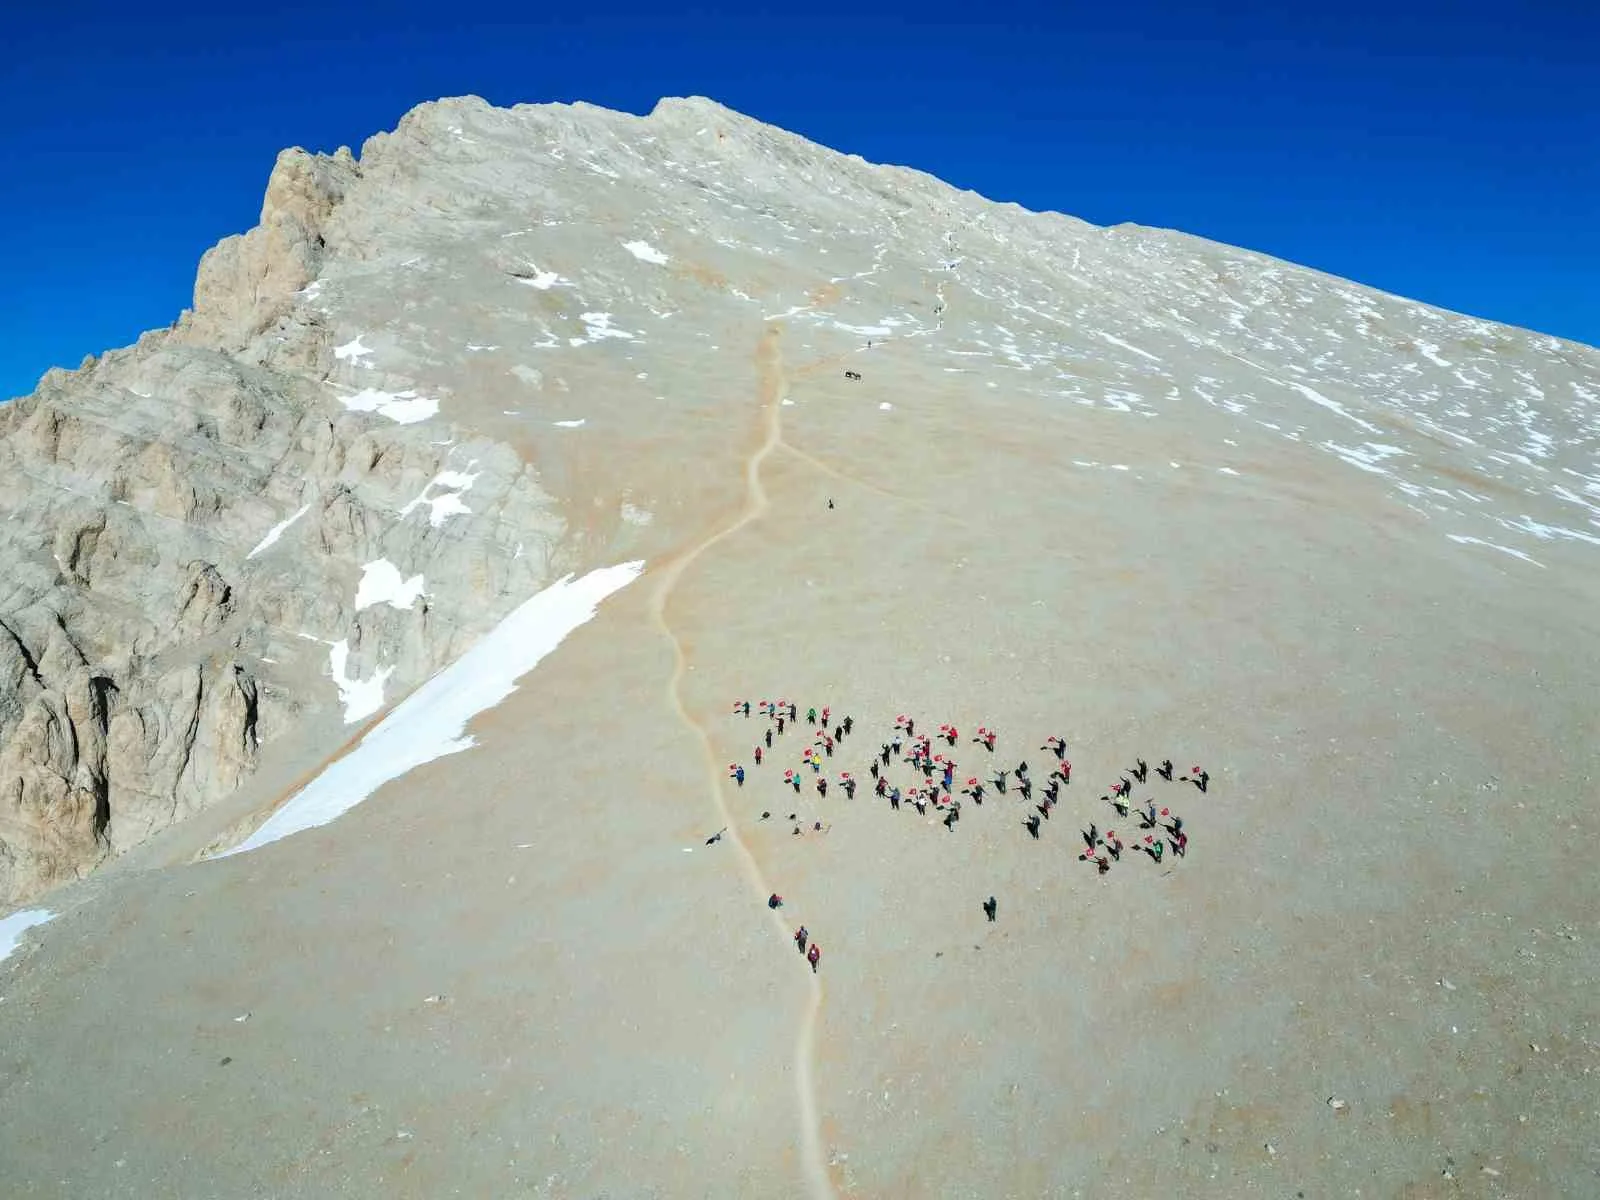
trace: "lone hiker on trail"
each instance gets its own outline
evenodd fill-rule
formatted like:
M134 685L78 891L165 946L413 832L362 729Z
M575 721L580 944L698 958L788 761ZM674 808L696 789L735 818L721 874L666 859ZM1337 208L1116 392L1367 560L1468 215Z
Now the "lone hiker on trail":
M808 951L806 957L812 968L814 974L816 973L818 963L820 959L820 948L819 944L813 942Z
M776 893L772 893L769 897L768 903L769 909L777 909L783 906L783 900L782 896Z
M997 902L995 897L991 895L982 905L988 920L991 924L996 921L997 911Z

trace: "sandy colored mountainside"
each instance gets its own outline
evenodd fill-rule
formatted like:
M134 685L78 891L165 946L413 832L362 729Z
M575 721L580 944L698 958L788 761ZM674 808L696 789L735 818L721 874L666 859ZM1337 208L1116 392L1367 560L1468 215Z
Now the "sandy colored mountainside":
M1600 878L1590 867L1600 724L1600 351L1441 310L1185 234L1034 213L826 149L702 99L665 100L645 118L579 104L496 108L466 97L422 105L355 153L280 155L256 227L204 256L191 312L0 410L0 910L41 894L51 913L0 969L0 1172L14 1195L1296 1195L1585 1195L1593 1191ZM248 839L375 744L405 758L408 724L382 721L564 579L643 562L513 693L470 722L472 749L421 764L333 822L260 847ZM923 811L873 796L870 771L899 714L954 726L962 781L1030 761L1039 791ZM1104 796L1140 757L1207 767L1209 791L1150 775L1133 796L1179 813L1193 845L1158 862L1136 845L1100 874L1081 832L1136 829ZM786 696L856 722L815 770L800 755L815 733L729 713L732 699ZM1035 817L1058 734L1076 767L1054 810ZM815 975L788 940L800 922L825 950ZM898 757L881 768L908 792L927 781ZM1001 731L994 754L970 740L979 724Z

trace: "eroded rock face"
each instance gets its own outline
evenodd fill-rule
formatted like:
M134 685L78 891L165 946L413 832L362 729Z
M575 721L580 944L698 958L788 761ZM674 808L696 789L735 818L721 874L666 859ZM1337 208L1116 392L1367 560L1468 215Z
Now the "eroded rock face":
M232 791L273 754L330 752L557 574L682 547L697 514L728 511L743 497L742 463L773 400L757 391L756 347L780 338L806 388L794 424L824 438L830 406L867 405L887 437L925 437L932 471L948 448L909 418L921 404L983 409L997 394L1028 404L1065 438L1118 436L1180 414L1207 439L1152 466L1086 454L1071 469L1116 481L1158 468L1186 481L1239 475L1232 451L1270 437L1283 453L1316 455L1406 519L1427 520L1455 552L1527 559L1534 569L1597 546L1600 358L1593 350L1443 312L1266 258L1161 230L1110 228L990 202L912 170L862 163L699 99L666 100L644 119L577 104L497 109L470 97L422 105L353 155L284 151L271 172L257 227L218 243L199 264L192 310L134 345L46 374L33 394L0 408L0 908L85 871ZM905 388L889 397L865 348L888 345ZM822 385L846 360L868 379L835 395Z
M332 157L315 156L297 148L282 151L269 180L258 226L244 235L225 239L203 256L196 281L194 310L180 328L181 337L198 345L241 345L284 313L295 294L316 278L325 257L325 223L360 176L360 168L346 147Z
M512 605L545 583L564 527L521 455L498 441L410 426L344 407L326 381L341 366L321 314L292 306L325 263L325 227L362 173L348 151L325 158L294 150L282 154L269 182L259 226L210 250L197 273L194 310L173 327L69 371L49 371L34 394L0 408L0 749L0 910L78 875L235 790L283 734L321 728L340 741L351 713L329 662L333 643L347 643L349 683L389 672L382 699L390 703L441 666ZM365 565L383 558L429 581L411 605L354 606ZM438 517L430 503L400 511L442 475L469 465L471 500ZM537 549L512 558L507 541Z
M458 446L328 406L308 381L168 340L120 363L111 356L86 372L55 375L34 394L0 410L0 559L7 582L0 602L0 906L78 875L234 790L255 768L264 745L305 718L341 727L340 690L329 678L329 644L348 640L350 680L392 669L387 700L424 678L546 577L548 553L505 560L503 514L528 516L519 537L530 544L561 535L530 470L510 448L471 440L473 504L434 524L431 505L399 512L449 466ZM364 565L383 558L431 581L410 607L354 605Z
M109 850L107 831L109 816L106 744L110 681L93 673L61 623L45 619L43 632L47 640L39 653L29 647L13 625L0 626L0 839L7 847L0 859L0 876L14 893L70 879L99 861Z

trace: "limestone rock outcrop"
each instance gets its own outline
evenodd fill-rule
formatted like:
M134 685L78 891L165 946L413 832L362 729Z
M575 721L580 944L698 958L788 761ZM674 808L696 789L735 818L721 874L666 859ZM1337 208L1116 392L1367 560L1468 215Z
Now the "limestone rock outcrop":
M219 242L199 263L191 310L130 346L46 374L31 395L0 406L0 908L78 875L231 793L274 754L323 758L558 574L685 545L679 513L725 510L743 494L739 473L698 470L750 446L762 403L750 354L776 329L815 381L873 341L915 385L869 407L894 422L923 395L980 407L998 391L1097 430L1134 427L1182 407L1209 430L1266 438L1351 469L1350 488L1376 489L1396 512L1431 523L1460 552L1544 561L1599 546L1600 355L1590 349L1444 312L1253 254L1154 229L1110 227L994 203L914 171L844 156L701 99L667 100L643 118L575 104L498 108L468 97L422 105L354 153L282 152L271 172L257 227ZM865 386L797 411L865 402ZM1129 470L1085 458L1074 471Z

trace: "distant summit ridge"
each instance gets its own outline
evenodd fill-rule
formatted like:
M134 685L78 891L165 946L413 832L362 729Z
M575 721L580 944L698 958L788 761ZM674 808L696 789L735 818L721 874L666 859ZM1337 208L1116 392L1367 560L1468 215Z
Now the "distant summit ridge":
M828 370L871 343L886 354L849 365L889 393L841 393L889 421L943 406L1026 405L1029 426L1068 438L1175 420L1195 423L1186 479L1212 486L1241 474L1228 448L1265 437L1296 461L1347 471L1347 486L1461 555L1491 555L1512 570L1593 569L1600 530L1600 354L1587 347L1448 313L1199 238L999 205L909 168L873 165L748 118L704 97L664 98L642 119L579 103L498 109L471 95L422 104L354 152L283 151L269 174L258 225L211 248L199 262L191 310L130 346L45 375L34 393L0 409L0 909L74 877L239 793L211 840L237 838L286 787L553 579L604 564L669 555L699 532L685 515L739 495L740 477L696 470L750 437L750 352L771 329ZM1062 470L1107 473L1128 467L1084 452Z

